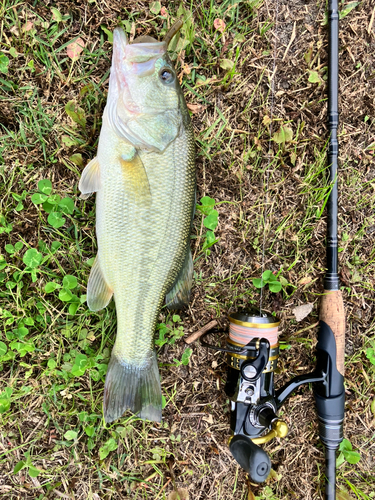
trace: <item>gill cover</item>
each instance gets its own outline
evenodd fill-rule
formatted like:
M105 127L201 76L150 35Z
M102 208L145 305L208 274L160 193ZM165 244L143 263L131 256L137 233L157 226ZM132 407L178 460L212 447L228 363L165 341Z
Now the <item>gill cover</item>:
M106 113L110 124L116 133L127 140L138 149L149 151L163 152L168 145L178 136L182 119L179 107L179 86L174 68L167 54L167 43L159 42L150 37L140 37L130 44L124 31L116 27L113 38L113 53Z

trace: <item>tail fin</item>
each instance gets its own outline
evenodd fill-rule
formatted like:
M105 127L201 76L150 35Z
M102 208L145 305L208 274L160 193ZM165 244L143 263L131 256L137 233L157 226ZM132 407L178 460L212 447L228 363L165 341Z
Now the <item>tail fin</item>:
M106 377L104 392L104 418L107 423L111 422L122 416L125 411L129 409L134 413L139 413L140 418L160 422L162 401L159 372L155 353L153 353L149 363L140 367L122 362L114 355L112 354Z

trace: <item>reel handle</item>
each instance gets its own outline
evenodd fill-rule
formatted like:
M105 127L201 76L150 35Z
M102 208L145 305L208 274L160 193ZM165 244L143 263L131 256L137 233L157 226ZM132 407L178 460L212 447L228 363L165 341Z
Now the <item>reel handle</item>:
M271 462L269 457L265 451L252 442L250 438L244 435L238 434L231 439L229 446L230 452L239 465L248 473L252 481L256 483L263 483L267 478L271 469Z

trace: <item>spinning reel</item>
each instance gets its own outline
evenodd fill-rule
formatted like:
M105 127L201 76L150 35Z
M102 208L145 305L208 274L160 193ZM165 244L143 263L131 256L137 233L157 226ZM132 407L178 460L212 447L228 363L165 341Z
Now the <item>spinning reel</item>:
M333 462L335 458L335 451L342 438L343 402L343 393L335 399L335 386L340 390L339 384L341 375L337 372L335 354L332 343L334 339L333 334L328 326L321 322L321 332L317 348L318 363L315 372L295 377L280 389L274 390L274 373L276 369L279 355L278 332L279 321L275 317L242 312L229 315L230 326L225 348L215 346L203 341L204 336L214 332L208 332L202 337L201 342L205 347L226 353L227 377L225 391L230 400L231 407L230 424L232 435L229 442L230 451L237 462L249 475L253 482L262 483L267 479L271 469L271 461L266 452L258 446L278 437L282 438L287 435L288 425L278 417L277 412L293 390L303 384L314 383L320 426L320 435L325 445L333 450ZM329 433L325 432L329 421ZM335 414L335 401L338 415ZM327 399L331 404L326 404Z

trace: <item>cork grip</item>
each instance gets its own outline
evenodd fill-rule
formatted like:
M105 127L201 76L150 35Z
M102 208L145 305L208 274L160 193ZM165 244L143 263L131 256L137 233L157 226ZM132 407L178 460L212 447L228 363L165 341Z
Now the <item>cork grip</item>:
M336 362L338 371L344 376L345 339L345 317L343 301L341 291L329 291L325 290L321 300L320 313L320 320L324 321L331 329L334 335L336 342Z

